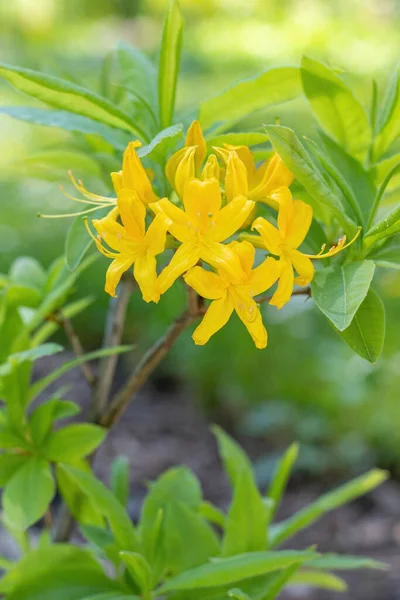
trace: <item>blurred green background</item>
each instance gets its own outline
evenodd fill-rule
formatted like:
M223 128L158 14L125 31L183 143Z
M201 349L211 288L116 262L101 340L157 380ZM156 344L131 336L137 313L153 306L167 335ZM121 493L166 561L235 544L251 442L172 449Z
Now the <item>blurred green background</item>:
M264 305L263 309L271 344L265 352L256 350L242 325L234 318L205 348L195 347L188 333L181 338L161 370L187 382L192 398L201 405L211 419L217 419L240 433L268 441L271 448L279 451L295 438L302 443L301 465L313 475L332 469L359 470L374 463L400 469L400 325L399 321L400 275L394 271L381 272L374 284L379 287L387 310L388 327L384 353L376 367L364 361L345 346L311 302L297 297L281 312ZM400 3L396 0L181 0L185 23L183 60L177 103L183 111L242 77L249 77L271 66L298 64L303 53L320 58L346 74L366 106L370 103L372 77L383 83L398 61ZM1 60L59 75L102 93L120 93L106 58L120 40L137 46L156 58L167 0L1 0ZM0 271L6 271L16 255L33 255L47 266L63 252L68 221L38 219L35 214L75 210L57 187L67 182L67 169L83 175L86 186L100 193L107 190L109 172L117 165L100 166L85 158L84 145L78 154L71 136L56 129L27 125L0 114L1 133L0 142ZM155 306L145 305L137 295L132 302L125 339L138 339L138 348L144 348L162 332L170 320L179 313L186 298L180 282ZM80 281L76 294L93 294L96 303L76 321L88 349L99 345L107 300L103 291L104 273L109 262L103 259ZM314 124L305 101L300 99L265 114L256 113L246 125L256 127L276 116L299 132L313 136ZM1 81L0 104L35 104ZM49 167L49 153L54 157Z

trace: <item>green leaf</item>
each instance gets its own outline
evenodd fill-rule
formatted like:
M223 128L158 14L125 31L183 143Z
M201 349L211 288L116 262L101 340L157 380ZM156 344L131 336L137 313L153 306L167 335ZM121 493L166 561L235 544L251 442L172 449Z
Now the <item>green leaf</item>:
M0 486L2 487L6 485L16 472L18 470L25 464L28 459L26 456L15 454L2 453L0 456Z
M358 158L364 158L371 139L371 132L366 112L361 104L355 97L353 93L340 77L324 64L304 56L301 65L301 75L304 91L316 116L327 132L333 136L344 148L350 154Z
M102 176L101 166L95 158L85 153L76 151L53 149L48 151L38 152L25 157L20 161L12 164L8 166L10 172L14 169L18 180L22 175L27 178L49 181L59 181L65 179L68 170L72 170L81 174L88 174L98 178ZM89 205L84 208L93 208Z
M274 472L267 496L267 497L274 502L268 513L269 519L270 522L272 520L278 508L282 497L285 491L293 466L297 459L299 450L298 444L294 443L289 448L282 457L278 463Z
M222 147L226 144L235 145L239 145L253 146L261 144L265 144L269 139L265 133L259 132L238 133L229 133L218 135L208 134L210 135L206 136L207 142L210 147L217 146Z
M119 354L130 351L133 346L128 346L118 346L109 348L105 348L91 352L81 357L72 360L65 363L53 371L47 376L39 380L32 385L30 389L30 398L32 399L35 397L50 385L65 373L77 366L86 362L94 359L112 355Z
M373 248L369 254L369 258L373 259L377 266L385 267L390 268L400 269L400 235L395 235L389 239L386 239L382 245L377 248Z
M180 62L181 48L183 25L183 21L179 5L177 0L170 0L169 7L166 16L163 31L159 64L158 82L159 100L160 120L162 129L170 126L173 118L175 103L176 88Z
M47 276L46 272L40 263L34 258L27 256L19 257L12 263L9 274L10 280L15 283L24 286L43 291L46 282Z
M222 545L222 556L230 556L246 552L252 552L265 550L267 546L267 513L262 498L256 485L252 471L244 468L239 474L236 480L233 494L233 498L225 522L224 535Z
M79 266L88 250L92 246L93 241L89 235L85 226L84 220L81 215L74 219L66 237L65 252L65 258L67 266L70 271L74 271ZM110 207L102 207L91 214L91 218L101 219L108 213L110 212Z
M154 110L157 106L157 74L156 69L151 60L142 52L136 48L124 42L119 42L116 51L117 57L123 73L125 85L134 94L139 98L144 99Z
M52 500L55 492L55 486L49 464L46 460L36 457L31 457L26 462L14 475L9 481L5 488L3 498L3 505L6 520L15 528L21 530L25 530L37 521L44 515Z
M385 312L383 304L378 295L374 290L370 289L366 297L358 309L349 327L343 331L338 332L340 336L348 345L354 351L366 360L374 364L376 363L382 351L385 335Z
M132 132L142 138L142 133L137 126L130 118L106 99L89 90L62 79L32 70L0 63L0 75L6 79L15 87L21 91L49 105L69 111L89 118L109 126L126 130Z
M229 598L233 598L235 600L251 600L249 596L243 592L240 588L234 588L230 590L229 590L227 594Z
M104 528L105 524L104 518L90 497L84 493L76 481L67 472L59 462L55 469L59 491L68 508L68 509L81 526ZM90 466L83 460L75 462L74 467L91 474Z
M314 588L330 590L341 592L347 591L347 585L344 580L332 574L319 571L306 570L304 571L298 571L293 575L289 581L289 584L296 585L303 585Z
M250 460L240 446L227 434L218 426L214 425L210 428L217 439L220 454L224 464L225 469L229 476L232 486L235 487L238 479L243 471L252 472L252 468Z
M147 595L151 590L151 568L150 566L144 557L137 553L121 551L119 554L122 560L125 564L134 581L138 586L142 594Z
M286 585L293 575L296 573L300 566L299 564L295 564L277 573L270 576L271 580L267 582L266 587L266 593L259 596L259 600L275 600L278 596L280 592Z
M147 157L156 162L161 163L166 160L168 152L174 148L179 140L184 138L182 132L183 128L182 124L176 124L164 129L153 138L149 144L138 149L137 153L140 158Z
M368 260L360 262L355 262L347 265L330 267L316 271L314 278L311 285L313 299L318 307L328 318L340 332L347 329L352 321L354 316L367 294L373 277L375 266L372 261Z
M165 554L165 565L168 571L173 575L175 575L189 569L206 563L210 557L218 555L220 551L218 538L215 533L205 520L196 512L186 506L181 502L169 502L165 508L165 517L162 528L162 537Z
M50 110L27 106L4 106L0 108L0 114L5 114L8 116L28 123L58 128L76 133L83 134L98 135L118 149L124 149L127 144L125 140L125 133L86 117L63 110Z
M341 570L376 569L385 570L389 567L385 564L374 560L370 558L361 556L341 555L332 553L328 553L317 557L310 562L308 565L314 569Z
M270 542L271 546L279 545L299 531L307 527L318 520L327 513L363 495L383 483L388 477L388 473L378 469L374 469L342 486L331 492L326 493L314 502L287 519L271 527L270 532Z
M127 513L115 496L98 480L92 474L81 471L70 466L63 465L62 469L78 484L81 489L90 499L95 507L108 521L115 538L120 547L126 550L136 551L138 544L136 534L132 523Z
M211 503L207 501L203 501L200 506L200 514L210 522L224 529L225 521L225 514L218 508Z
M104 594L113 590L114 595L109 598L118 598L117 590L123 596L123 591L118 583L108 578L104 573L101 566L89 552L75 546L64 544L55 544L45 548L39 547L25 554L3 578L0 583L0 591L6 594L8 600L81 600L85 597L93 598L95 594Z
M53 321L49 321L40 326L31 338L31 343L32 347L39 345L46 341L50 337L60 328L60 324ZM67 304L67 305L62 308L62 316L70 319L83 311L95 301L94 296L89 296Z
M280 570L295 564L301 564L310 560L315 557L315 553L306 551L281 551L279 552L254 552L216 560L208 564L202 565L178 575L169 580L156 591L159 595L176 590L187 590L212 587L235 583L241 580Z
M41 446L48 434L50 433L53 422L62 419L73 416L80 413L81 408L76 403L56 398L52 398L39 406L30 414L29 423L30 434L35 445Z
M238 83L214 97L200 103L199 120L204 130L216 123L220 124L218 131L226 129L234 122L259 109L292 100L301 94L301 84L298 67L282 67L268 70L260 75Z
M52 433L43 446L42 451L47 459L54 462L64 462L69 463L89 455L101 444L105 437L106 433L105 429L96 425L85 423L72 424Z
M308 153L295 134L291 129L275 125L269 125L264 127L274 148L286 165L308 192L317 202L330 209L349 237L354 235L356 230L356 225L346 212L346 208L342 201L338 198L336 191L328 186L321 172L312 161Z
M10 373L14 367L28 361L33 362L45 356L50 356L63 350L63 347L55 343L47 343L28 350L12 354L8 356L7 362L0 365L0 377Z
M400 133L400 81L398 69L388 87L379 118L377 128L377 135L375 141L373 154L375 158L382 156L388 150L398 137Z
M121 504L126 507L129 499L130 485L130 470L128 457L120 455L113 460L111 467L110 482L110 486L114 494Z
M7 298L7 302L9 306L22 306L32 308L37 308L40 304L43 298L43 293L35 288L18 285L9 284L5 291Z

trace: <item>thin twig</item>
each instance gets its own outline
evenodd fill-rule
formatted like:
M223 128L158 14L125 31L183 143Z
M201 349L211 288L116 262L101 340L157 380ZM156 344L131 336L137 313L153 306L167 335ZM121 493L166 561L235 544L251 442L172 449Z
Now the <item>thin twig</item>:
M127 308L132 291L134 288L134 281L132 277L122 279L118 289L118 297L110 299L107 314L105 332L102 347L107 348L119 345L122 338ZM116 367L118 359L118 355L110 355L101 360L99 366L99 373L91 403L91 420L99 423L106 409L114 377Z
M200 312L192 315L187 309L176 319L166 332L146 353L138 363L132 375L117 394L112 401L109 409L103 417L101 424L105 427L110 428L120 417L127 407L134 395L139 391L150 375L167 353L181 333L199 316Z
M311 297L311 289L308 285L308 287L293 291L291 296L307 296L306 300ZM272 299L273 295L269 295L267 296L263 296L255 300L258 304L268 302Z

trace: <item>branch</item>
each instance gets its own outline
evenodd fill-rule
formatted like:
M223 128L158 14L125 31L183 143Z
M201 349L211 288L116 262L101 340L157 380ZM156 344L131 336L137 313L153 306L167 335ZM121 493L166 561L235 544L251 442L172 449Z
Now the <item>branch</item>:
M166 332L145 354L137 365L132 375L117 394L112 401L109 409L100 422L104 427L109 428L118 420L127 407L133 396L139 391L150 375L167 353L181 333L195 320L200 316L200 310L195 314L191 314L187 309L176 319Z
M106 321L105 332L102 347L105 348L116 346L120 344L123 333L126 313L130 296L134 287L134 282L131 277L126 279L122 279L119 288L119 294L117 298L110 298ZM112 386L116 367L118 359L118 355L110 355L101 360L99 366L99 373L91 403L91 417L94 422L100 422L105 411Z
M308 287L293 291L291 295L291 297L296 296L306 296L306 300L310 298L311 298L311 289L309 285ZM255 300L258 304L268 302L272 299L273 295L269 295L267 296L263 296Z

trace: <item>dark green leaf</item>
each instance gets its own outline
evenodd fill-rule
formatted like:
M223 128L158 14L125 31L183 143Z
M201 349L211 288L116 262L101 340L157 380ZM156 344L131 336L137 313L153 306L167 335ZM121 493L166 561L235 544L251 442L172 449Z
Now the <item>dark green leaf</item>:
M349 327L343 331L338 332L342 339L358 354L371 363L375 364L379 357L383 347L385 335L385 312L383 304L378 295L374 290L370 289L366 297L358 309Z
M318 307L330 320L340 332L348 328L354 316L367 294L373 277L375 266L372 261L367 260L360 262L355 262L347 265L330 267L316 271L314 278L311 285L313 299Z
M183 25L183 21L179 5L177 0L170 0L169 7L166 15L163 32L159 64L158 83L160 117L161 127L164 129L171 125L174 113L176 89L180 62L181 48Z

